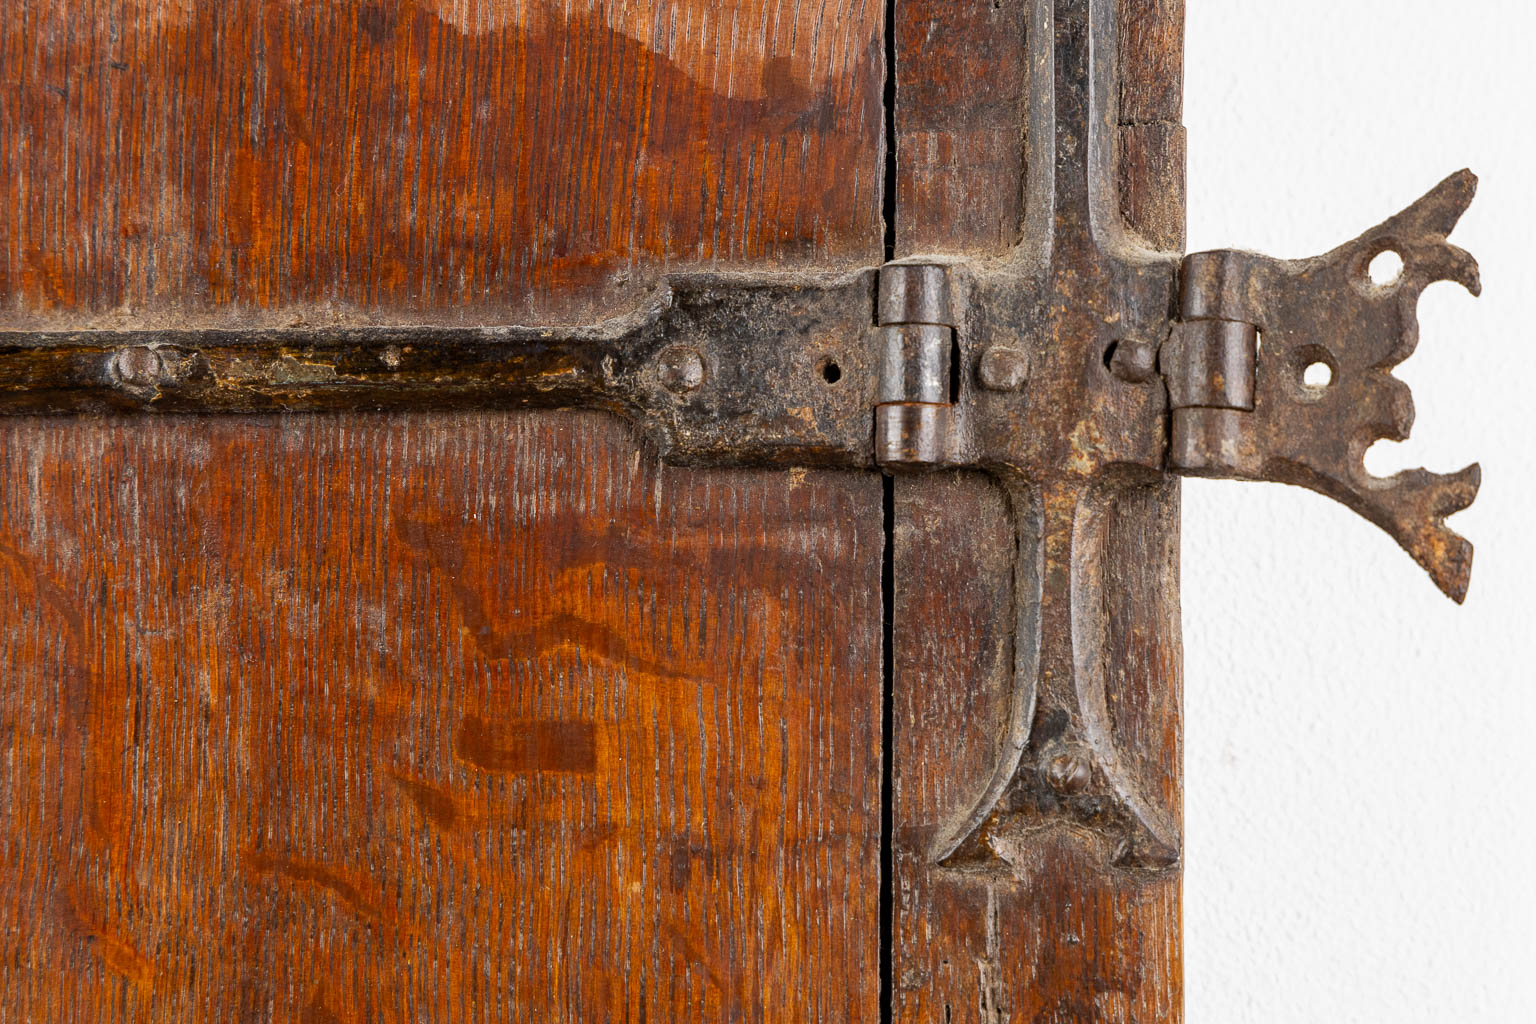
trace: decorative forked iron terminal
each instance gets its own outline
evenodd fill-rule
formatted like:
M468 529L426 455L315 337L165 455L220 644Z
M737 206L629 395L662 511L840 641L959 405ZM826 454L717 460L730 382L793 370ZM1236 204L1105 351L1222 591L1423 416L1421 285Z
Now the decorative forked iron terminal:
M1416 469L1382 480L1364 470L1363 452L1378 439L1405 439L1413 417L1408 389L1389 372L1415 348L1417 299L1428 284L1445 278L1478 292L1476 262L1445 240L1474 194L1471 173L1454 175L1406 211L1324 257L1290 262L1230 250L1181 256L1153 250L1123 227L1112 172L1117 86L1115 0L1032 0L1026 240L1002 260L959 263L904 261L830 280L790 276L689 275L667 279L650 305L630 316L582 330L517 327L176 331L0 332L0 412L249 412L335 409L582 407L609 410L634 420L664 459L692 465L797 465L898 471L969 467L992 473L1009 496L1017 528L1015 642L1007 680L1010 711L991 778L933 841L935 862L977 851L1005 793L1043 824L1064 819L1116 840L1116 862L1140 870L1164 870L1179 861L1179 824L1139 788L1113 733L1106 693L1103 522L1120 499L1173 473L1295 483L1338 499L1388 532L1459 602L1467 591L1472 547L1443 521L1476 497L1478 466L1445 477ZM1387 250L1404 262L1395 280L1376 284L1367 267ZM1308 382L1307 368L1322 365L1328 382Z
M1448 178L1410 208L1327 255L1305 260L1281 261L1245 252L1208 252L1186 257L1181 277L1181 320L1162 352L1173 408L1170 468L1185 475L1268 480L1302 485L1337 499L1390 534L1453 600L1463 602L1471 575L1472 545L1445 526L1445 517L1472 504L1481 472L1476 464L1448 476L1413 469L1382 480L1364 469L1363 455L1376 440L1406 440L1414 418L1410 390L1389 371L1411 355L1418 341L1417 303L1426 286L1442 279L1458 282L1475 295L1481 290L1476 260L1445 240L1473 199L1477 178L1464 170ZM1389 252L1399 256L1402 270L1378 283L1370 272L1374 260ZM1308 383L1307 369L1318 368L1321 380Z
M1032 9L1027 229L1024 242L998 264L967 267L902 263L881 270L881 323L952 323L958 326L959 385L951 405L931 404L933 363L950 348L925 334L921 345L889 343L914 328L886 326L884 382L915 379L923 386L902 406L884 385L876 421L876 460L889 469L971 465L991 471L1010 496L1017 528L1015 645L1010 715L993 775L973 805L936 838L934 859L950 858L981 832L1009 788L1038 817L1064 816L1088 827L1120 829L1118 863L1151 870L1172 865L1180 855L1177 824L1138 787L1109 721L1104 644L1102 521L1128 491L1155 483L1163 472L1295 483L1337 498L1390 533L1452 598L1465 598L1472 547L1443 523L1476 497L1478 466L1444 477L1416 469L1383 481L1364 470L1363 453L1378 439L1404 440L1412 421L1411 397L1389 370L1411 354L1417 339L1416 304L1426 285L1447 278L1478 292L1477 264L1445 239L1471 200L1476 180L1468 171L1453 176L1405 212L1324 257L1290 262L1230 250L1180 257L1152 250L1125 229L1116 204L1112 146L1116 127L1116 6L1113 0L1036 0ZM1367 269L1376 255L1396 251L1405 265L1396 280L1376 285ZM1320 362L1333 377L1325 386L1305 384L1305 369Z

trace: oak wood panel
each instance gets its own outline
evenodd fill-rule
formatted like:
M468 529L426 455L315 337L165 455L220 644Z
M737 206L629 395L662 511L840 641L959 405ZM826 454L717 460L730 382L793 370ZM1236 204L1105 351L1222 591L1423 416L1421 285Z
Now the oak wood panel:
M1004 804L985 837L990 857L941 867L927 861L934 830L970 804L991 770L1004 729L1014 612L1011 567L1016 545L1007 501L995 485L979 475L896 480L896 580L893 716L893 1019L928 1024L1023 1021L1033 1024L1179 1024L1183 1013L1180 876L1118 868L1101 837L1040 823ZM1113 731L1137 783L1177 820L1182 806L1182 675L1178 599L1179 482L1126 492L1104 524L1107 700ZM1183 130L1178 124L1183 0L1121 0L1121 142L1117 153L1122 209L1131 228L1165 248L1183 245ZM977 137L973 101L958 103L955 135L927 146L897 146L902 179L949 183L899 192L898 235L911 252L1005 247L1022 222L1023 148L996 131ZM962 4L939 62L909 39L898 52L898 140L948 119L943 107L908 113L901 90L928 98L934 81L966 81L1024 114L1023 4ZM919 0L909 7L948 14L956 5Z
M883 5L875 0L572 0L226 0L0 0L0 324L10 326L393 322L583 322L630 309L659 274L673 266L839 265L880 260L883 171Z
M1026 53L1016 42L1024 37L1028 4L1020 0L901 0L896 7L898 250L905 254L1002 252L1022 240L1028 108ZM1182 247L1185 202L1182 112L1183 0L1121 0L1120 166L1122 207L1128 222L1159 246Z
M898 254L978 254L1001 253L1020 241L1024 215L1023 193L1028 102L1026 53L1018 41L1024 38L1028 4L1025 0L898 0L895 11L897 201L896 234Z
M657 466L618 421L579 413L0 421L0 922L0 1021L856 1021L876 1019L880 750L880 483L868 474L687 471Z
M892 969L893 1021L932 1024L1009 1021L1008 974L1017 974L1028 951L1004 940L999 906L1022 889L1016 880L956 872L931 866L927 857L936 831L976 793L996 755L1004 724L1012 650L1014 537L1004 493L982 474L948 474L927 479L897 478L893 556L898 583L895 591L892 714L894 891ZM1025 911L1014 899L1007 910L1016 915Z
M1121 69L1119 121L1123 124L1137 124L1161 121L1177 125L1181 122L1183 105L1184 20L1185 0L1119 0ZM1167 183L1148 179L1129 191L1153 190ZM1182 224L1183 215L1172 217Z
M935 867L927 858L937 828L974 799L992 766L1005 722L1013 615L1011 514L999 489L982 476L955 476L922 482L898 480L894 551L899 578L942 581L942 585L897 586L894 716L895 926L893 977L897 1021L1177 1024L1182 1014L1180 878L1112 867L1115 840L1040 824L1005 804L986 835L988 859ZM1107 525L1109 706L1120 749L1144 755L1130 762L1138 784L1177 816L1182 803L1181 664L1176 577L1152 578L1177 563L1177 484L1135 492L1119 504Z

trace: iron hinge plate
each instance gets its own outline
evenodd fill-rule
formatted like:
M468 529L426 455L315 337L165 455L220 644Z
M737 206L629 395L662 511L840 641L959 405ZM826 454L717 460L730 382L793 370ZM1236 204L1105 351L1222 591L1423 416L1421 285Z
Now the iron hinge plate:
M662 457L686 464L812 466L898 471L966 467L991 473L1009 497L1016 531L1014 641L1007 715L993 773L974 800L937 831L929 854L937 863L970 857L1010 790L1038 823L1061 822L1112 838L1117 865L1156 872L1176 866L1181 845L1176 817L1136 783L1107 714L1104 523L1119 500L1174 473L1294 482L1339 499L1391 533L1454 599L1465 596L1472 548L1443 522L1476 495L1478 467L1445 477L1417 470L1379 481L1364 470L1363 453L1378 438L1405 438L1413 416L1408 390L1389 374L1417 342L1416 301L1429 282L1449 278L1477 291L1476 263L1445 240L1472 197L1475 180L1465 171L1361 238L1315 260L1283 261L1232 251L1185 256L1151 249L1122 224L1114 179L1117 5L1111 0L1032 0L1025 240L1002 258L964 262L909 260L829 278L762 275L688 275L666 279L643 310L590 328L309 328L278 331L0 332L0 412L248 412L343 409L594 407L632 418ZM1372 258L1391 249L1405 264L1397 281L1376 285L1365 272ZM1318 363L1332 371L1326 388L1307 384L1303 370ZM1029 800L1045 786L1060 799Z

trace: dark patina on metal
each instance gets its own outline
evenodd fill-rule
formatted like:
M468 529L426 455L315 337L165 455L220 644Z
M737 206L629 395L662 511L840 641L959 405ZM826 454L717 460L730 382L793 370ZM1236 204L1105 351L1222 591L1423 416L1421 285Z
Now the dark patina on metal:
M662 458L696 465L868 466L874 464L868 421L875 394L875 355L867 344L877 273L873 268L831 280L776 276L687 275L667 279L647 307L625 318L578 330L530 327L285 329L257 331L0 332L0 413L242 413L353 410L582 407L609 411L634 420ZM837 384L827 383L827 366L839 367Z
M1476 177L1466 170L1447 179L1411 207L1338 249L1313 259L1282 261L1250 253L1225 251L1194 254L1184 259L1180 318L1162 355L1173 404L1169 468L1182 474L1285 482L1306 487L1337 499L1390 534L1453 600L1464 601L1470 577L1473 546L1445 525L1445 517L1469 506L1477 494L1481 469L1475 464L1448 476L1412 469L1383 480L1365 470L1363 455L1376 440L1406 440L1413 421L1412 394L1390 371L1414 352L1418 340L1417 303L1426 286L1439 280L1455 281L1477 295L1481 286L1476 261L1446 239L1474 197ZM1399 256L1402 269L1378 282L1370 272L1374 261L1388 252ZM1308 369L1318 370L1318 379L1309 383Z
M648 306L629 317L577 331L521 327L37 333L0 332L0 410L7 413L252 412L339 409L592 407L632 418L663 458L688 464L810 466L903 471L967 468L988 471L1009 496L1016 528L1014 645L1006 679L1010 707L991 780L933 840L931 858L951 864L985 859L985 832L1008 814L1042 829L1063 823L1114 840L1116 864L1151 872L1176 866L1180 852L1179 822L1136 784L1110 724L1105 674L1104 521L1120 500L1174 473L1296 483L1337 499L1389 532L1456 601L1466 596L1472 546L1445 526L1445 517L1471 504L1480 478L1477 465L1445 477L1417 469L1379 480L1364 470L1363 452L1379 438L1404 439L1413 420L1410 394L1389 372L1417 343L1416 301L1428 283L1448 278L1478 291L1476 262L1445 240L1471 199L1476 179L1462 171L1401 214L1321 258L1288 262L1231 250L1182 256L1153 249L1125 228L1115 200L1116 6L1113 0L1032 0L1026 239L1004 258L986 262L905 261L836 278L697 275L668 278ZM1403 259L1400 276L1375 282L1369 264L1388 250ZM1320 365L1328 380L1308 383L1307 368Z

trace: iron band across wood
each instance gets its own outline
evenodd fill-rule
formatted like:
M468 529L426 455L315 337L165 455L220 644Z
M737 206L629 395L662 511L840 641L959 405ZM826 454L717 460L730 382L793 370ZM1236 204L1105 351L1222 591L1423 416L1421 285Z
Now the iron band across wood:
M689 276L666 281L655 304L631 318L573 332L523 327L167 331L0 332L0 413L243 413L284 411L587 407L634 418L664 458L683 464L914 468L1012 466L1038 459L1048 438L1097 437L1071 456L1074 465L1130 464L1150 470L1296 483L1338 498L1392 534L1452 598L1465 597L1472 549L1442 522L1476 496L1477 466L1444 477L1415 470L1383 482L1366 474L1360 456L1376 439L1406 439L1412 420L1412 398L1388 370L1411 354L1418 335L1414 307L1426 285L1447 278L1478 291L1476 264L1444 239L1472 197L1476 179L1464 171L1448 179L1407 211L1324 257L1286 262L1233 251L1193 254L1118 314L1106 314L1095 345L1068 344L1008 304L1046 302L1040 296L1018 297L1015 273L962 265L895 264L828 283L775 277ZM963 313L964 326L907 322L869 326L869 313L892 279L907 280L917 269ZM1365 267L1388 248L1408 256L1402 274L1384 286L1371 282ZM1305 384L1303 371L1316 363L1329 367L1327 385ZM1156 313L1179 287L1184 297L1179 318ZM1060 365L1065 350L1077 357L1075 382ZM1061 410L1071 423L1030 422Z
M514 327L0 333L0 409L7 413L244 412L343 409L589 407L634 419L662 457L685 464L806 466L896 470L983 469L1002 482L1018 524L1011 710L991 781L933 841L933 861L986 858L981 837L1007 791L1014 810L1117 836L1115 862L1133 871L1168 871L1180 860L1177 819L1131 781L1105 715L1103 602L1094 599L1106 572L1096 526L1124 494L1174 473L1296 483L1341 501L1390 533L1453 599L1465 598L1473 550L1444 521L1476 497L1478 467L1444 477L1415 469L1383 481L1364 470L1363 452L1378 439L1405 439L1412 421L1412 399L1390 372L1417 343L1416 301L1431 282L1450 279L1478 291L1476 262L1445 240L1474 195L1473 175L1455 174L1404 212L1323 257L1287 262L1232 250L1183 256L1154 248L1126 229L1114 200L1116 16L1110 0L1034 0L1024 241L1003 258L987 261L903 260L829 280L789 276L688 275L665 280L648 306L625 318L579 330ZM1403 258L1401 275L1375 283L1368 265L1387 250ZM1307 383L1305 370L1322 363L1329 383Z

